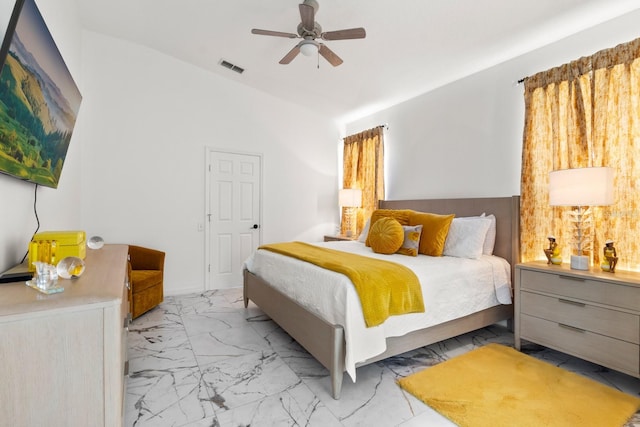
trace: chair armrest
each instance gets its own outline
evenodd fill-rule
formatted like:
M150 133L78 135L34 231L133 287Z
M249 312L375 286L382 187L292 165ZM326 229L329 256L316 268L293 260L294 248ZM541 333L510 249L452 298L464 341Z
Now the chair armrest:
M159 270L163 271L164 269L165 252L133 245L129 245L129 251L131 267L134 270Z

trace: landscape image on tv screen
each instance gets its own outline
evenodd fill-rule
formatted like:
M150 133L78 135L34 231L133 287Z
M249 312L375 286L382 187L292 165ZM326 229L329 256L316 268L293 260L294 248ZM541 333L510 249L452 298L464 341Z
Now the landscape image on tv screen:
M57 188L82 98L42 17L33 0L18 0L2 46L2 52L7 52L0 76L0 172L47 187Z

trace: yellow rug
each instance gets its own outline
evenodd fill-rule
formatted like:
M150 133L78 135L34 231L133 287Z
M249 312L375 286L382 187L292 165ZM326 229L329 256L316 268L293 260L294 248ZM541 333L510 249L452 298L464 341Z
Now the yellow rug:
M640 399L521 353L512 348L496 344L489 344L397 381L400 386L461 427L499 427L503 426L532 427L566 427L571 426L620 427L640 408Z

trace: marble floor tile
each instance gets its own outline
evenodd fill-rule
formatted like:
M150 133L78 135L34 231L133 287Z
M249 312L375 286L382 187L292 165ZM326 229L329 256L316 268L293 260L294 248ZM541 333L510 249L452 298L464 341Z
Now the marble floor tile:
M129 356L129 371L133 374L141 373L140 372L183 368L185 369L197 367L197 361L194 353L191 347L189 338L184 331L158 336L151 336L130 332L129 337L128 358Z
M228 301L223 292L216 290L212 290L197 294L180 295L175 297L175 303L179 306L181 314L193 314L204 313L212 310L214 311L220 308L229 307Z
M224 359L201 367L203 380L216 407L216 412L226 411L267 397L297 386L302 381L275 352L258 352L248 355Z
M315 395L305 384L298 382L295 386L281 392L233 409L217 414L218 420L221 426L306 426L341 427L342 425L333 414Z
M156 427L193 425L197 422L214 419L214 408L203 382L201 373L197 367L170 370L147 370L130 374L126 385L127 389L125 399L125 426L152 426Z
M258 354L272 353L273 351L265 340L250 326L245 324L244 326L231 329L227 329L215 332L203 333L191 336L191 344L199 365L203 367L210 365L216 362L247 355Z
M227 307L215 309L207 312L201 312L194 314L183 314L182 317L184 323L184 327L189 335L195 335L205 333L216 333L220 331L225 331L248 326L243 309Z
M273 426L342 427L362 426L371 427L451 427L455 425L398 386L396 380L491 342L513 346L513 334L503 325L496 325L417 349L358 369L356 384L345 373L340 400L331 398L329 372L251 302L245 310L241 287L186 295L166 297L164 303L132 322L128 339L130 368L125 399L125 427L150 427L269 427ZM576 372L630 394L640 396L640 379L635 378L534 344L525 344L523 352L568 370ZM640 413L636 415L625 427L640 427Z
M312 356L299 344L294 340L283 330L272 322L267 323L261 322L252 325L264 338L268 344L300 378L315 378L319 377L328 378L330 372Z
M382 364L377 363L359 368L357 372L357 382L353 383L348 376L344 377L340 400L332 399L329 379L306 379L305 383L336 416L345 427L358 426L393 426L405 421L424 411L426 406L416 398L402 390L396 383L396 376Z

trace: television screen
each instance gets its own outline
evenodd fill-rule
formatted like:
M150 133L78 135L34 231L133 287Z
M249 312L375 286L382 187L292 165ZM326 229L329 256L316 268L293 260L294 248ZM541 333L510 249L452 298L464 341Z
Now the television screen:
M0 52L0 61L3 60L0 77L0 172L44 186L57 188L82 97L36 5L34 0L17 0Z

